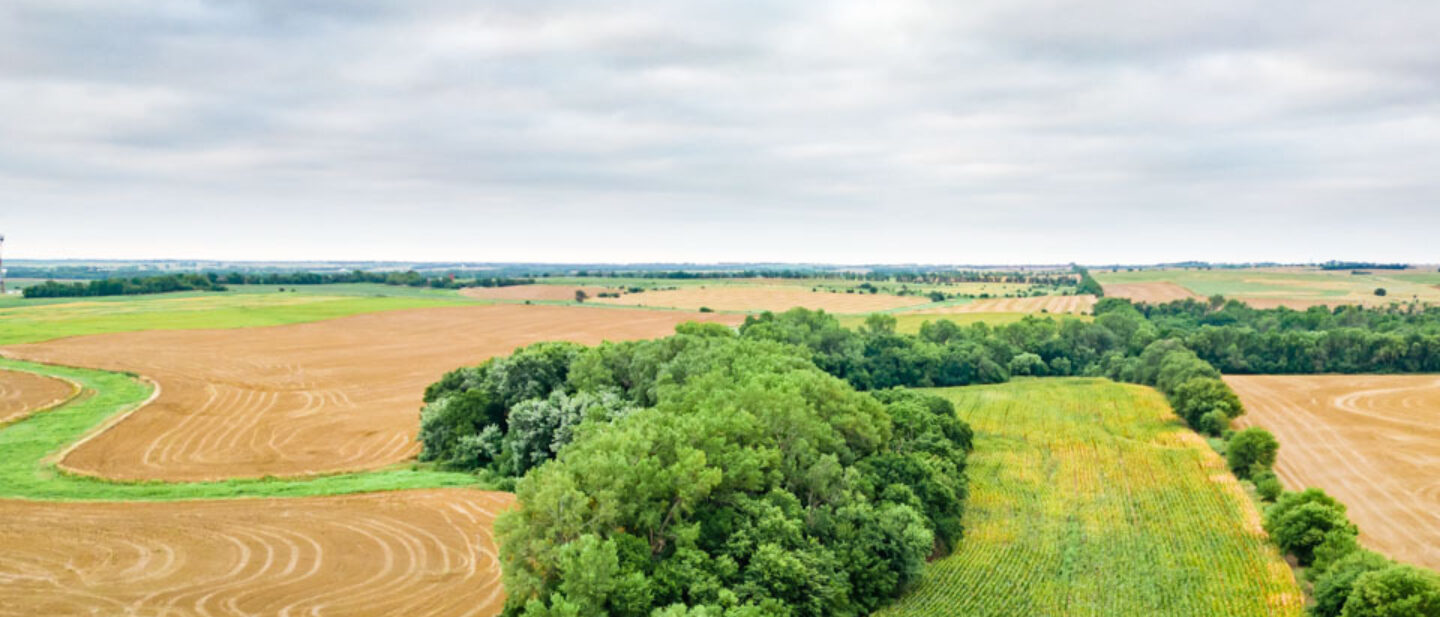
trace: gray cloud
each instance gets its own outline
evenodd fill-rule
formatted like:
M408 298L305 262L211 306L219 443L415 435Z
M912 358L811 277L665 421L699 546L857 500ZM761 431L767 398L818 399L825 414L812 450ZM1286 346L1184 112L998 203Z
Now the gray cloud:
M373 257L496 260L776 260L990 262L1373 258L1435 261L1427 233L1440 224L1440 41L1440 7L1418 2L1216 2L1192 4L1108 1L858 2L270 2L14 0L0 8L0 226L21 256Z

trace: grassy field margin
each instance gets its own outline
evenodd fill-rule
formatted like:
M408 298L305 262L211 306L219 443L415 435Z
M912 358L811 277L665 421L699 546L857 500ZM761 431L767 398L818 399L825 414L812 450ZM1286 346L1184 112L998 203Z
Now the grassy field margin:
M22 371L68 380L81 386L81 393L62 404L36 413L0 429L0 498L65 501L154 500L297 497L397 490L448 487L489 488L484 480L467 473L438 471L408 464L386 469L365 472L285 478L241 479L198 483L122 482L65 473L55 463L71 445L100 429L109 419L141 407L150 397L155 387L136 377L112 372L57 366L0 358L0 368Z

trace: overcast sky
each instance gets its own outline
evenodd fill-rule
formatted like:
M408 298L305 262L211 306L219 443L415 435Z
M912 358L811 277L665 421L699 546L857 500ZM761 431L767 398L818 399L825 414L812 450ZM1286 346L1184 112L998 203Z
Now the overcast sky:
M0 227L9 257L562 261L738 261L1012 263L1367 259L1438 261L1440 225L1440 3L1373 1L1046 2L1027 0L800 2L563 2L7 0L0 4Z

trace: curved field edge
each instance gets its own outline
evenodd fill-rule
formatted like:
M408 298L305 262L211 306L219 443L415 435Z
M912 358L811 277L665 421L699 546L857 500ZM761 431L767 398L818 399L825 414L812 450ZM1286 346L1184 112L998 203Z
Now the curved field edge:
M314 496L426 488L460 487L489 488L479 477L465 473L439 471L411 465L366 472L278 479L268 478L186 483L145 482L120 482L66 473L54 461L74 443L93 434L114 417L137 408L150 398L154 387L136 377L105 371L41 364L0 357L0 368L70 380L80 386L82 392L65 403L31 415L0 429L0 498L67 501L90 500L167 500Z
M68 403L80 395L83 390L80 384L73 380L54 376L40 375L58 381L67 385L70 391L64 396L33 408L24 410L20 413L8 418L0 418L0 429L36 414L41 413ZM34 375L41 374L25 371L19 371Z
M1029 379L1004 384L931 390L953 400L959 413L977 432L968 468L971 491L965 515L966 535L954 554L929 564L921 582L893 605L876 614L886 617L944 615L1030 615L1301 616L1304 599L1291 571L1260 528L1258 511L1214 451L1174 415L1162 395L1152 389L1094 379Z

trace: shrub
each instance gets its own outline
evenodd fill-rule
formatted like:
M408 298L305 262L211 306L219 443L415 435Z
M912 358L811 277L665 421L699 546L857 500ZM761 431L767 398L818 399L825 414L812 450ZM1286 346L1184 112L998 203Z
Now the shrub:
M1359 532L1345 515L1345 507L1319 489L1310 488L1298 493L1289 493L1282 495L1276 504L1267 509L1264 520L1264 528L1281 549L1294 555L1302 566L1311 566L1315 556L1315 549L1323 543L1336 541L1329 536L1332 532L1355 535Z
M1253 474L1251 479L1255 486L1258 495L1265 501L1273 502L1283 493L1283 488L1275 473L1269 469Z
M1230 468L1239 477L1249 479L1256 469L1269 469L1274 463L1279 446L1278 442L1271 433L1258 427L1250 427L1235 433L1227 443L1226 455Z
M1373 295L1382 297L1386 296L1388 292L1385 288L1376 288Z
M1223 412L1219 410L1211 410L1200 417L1198 421L1194 424L1194 428L1198 431L1205 434L1217 437L1223 435L1229 428L1229 417Z
M1237 396L1229 386L1219 379L1212 377L1195 377L1176 386L1169 396L1170 401L1176 412L1193 427L1201 429L1202 419L1206 414L1216 413L1224 417L1225 421L1212 431L1203 431L1213 435L1219 435L1228 425L1228 420L1237 417L1243 413L1243 407Z
M1015 355L1011 358L1008 364L1008 368L1011 375L1016 376L1041 376L1046 374L1046 365L1040 356L1033 353L1026 352Z
M1407 565L1399 564L1387 568L1363 573L1357 578L1340 614L1344 617L1440 617L1440 575Z
M1321 576L1316 580L1313 590L1314 605L1311 609L1311 617L1340 617L1346 601L1350 596L1356 581L1363 574L1384 569L1391 565L1390 560L1374 552L1361 550L1355 552L1336 562Z

